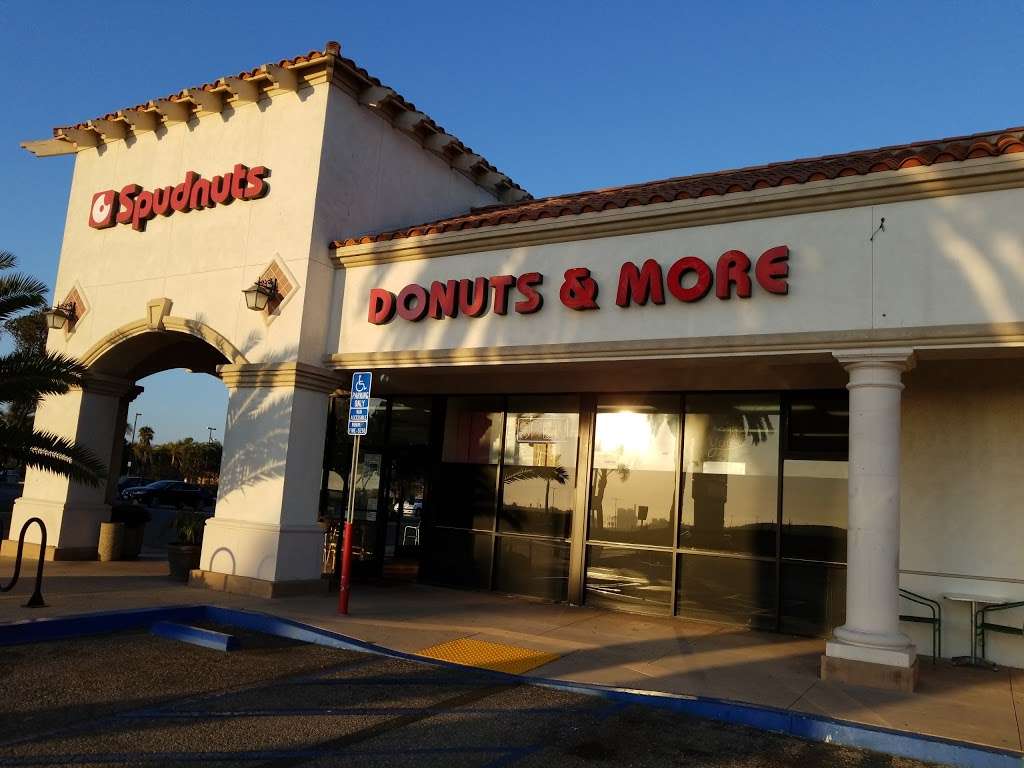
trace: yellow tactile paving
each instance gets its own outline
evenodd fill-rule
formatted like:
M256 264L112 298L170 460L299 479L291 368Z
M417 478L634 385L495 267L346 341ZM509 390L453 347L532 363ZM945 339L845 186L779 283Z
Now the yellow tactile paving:
M526 648L465 638L461 638L428 647L417 652L421 656L458 664L515 674L523 673L558 659L559 655Z

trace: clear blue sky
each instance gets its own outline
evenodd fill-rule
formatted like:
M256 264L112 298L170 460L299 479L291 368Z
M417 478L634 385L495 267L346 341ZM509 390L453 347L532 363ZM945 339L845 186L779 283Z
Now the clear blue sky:
M338 40L349 55L538 196L1024 124L1022 35L1024 2L634 2L522 0L515 2L262 2L22 2L0 1L0 39L7 75L0 129L1 246L18 254L24 268L53 284L72 169L71 158L35 159L18 147L20 140L46 137L52 126L73 123ZM215 379L174 373L153 378L136 407L164 440L187 435L205 438L207 424L222 427L226 398Z

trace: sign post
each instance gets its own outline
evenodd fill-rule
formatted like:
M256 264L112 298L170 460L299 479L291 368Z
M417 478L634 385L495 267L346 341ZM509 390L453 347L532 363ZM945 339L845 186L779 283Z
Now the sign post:
M349 491L343 535L343 540L338 610L339 614L347 615L351 584L351 561L353 524L355 511L356 485L361 437L367 434L369 415L372 372L353 372L351 386L347 430L347 434L353 437L352 456L349 480Z

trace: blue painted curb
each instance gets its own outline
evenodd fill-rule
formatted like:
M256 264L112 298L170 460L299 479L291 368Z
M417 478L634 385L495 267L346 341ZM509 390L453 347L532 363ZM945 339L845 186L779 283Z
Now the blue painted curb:
M518 684L523 683L603 698L618 702L664 709L702 718L731 723L807 740L869 750L918 760L972 768L1024 768L1024 755L1017 752L982 746L960 741L861 724L798 712L714 698L634 690L498 672L439 661L385 648L324 629L292 620L256 612L209 605L195 605L118 611L53 618L32 619L0 625L0 646L51 641L83 636L149 628L160 622L192 622L204 620L327 647L363 652L476 675Z
M176 622L161 620L152 624L149 631L156 636L179 641L224 652L234 650L238 647L238 639L233 635L219 632Z

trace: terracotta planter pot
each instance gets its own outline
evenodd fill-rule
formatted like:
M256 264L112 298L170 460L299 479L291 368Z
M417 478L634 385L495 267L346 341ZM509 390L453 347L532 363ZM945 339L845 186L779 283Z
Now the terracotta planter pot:
M124 523L102 522L100 526L99 540L97 549L99 560L103 562L107 562L119 559L122 552L124 533Z
M178 581L187 582L189 577L190 571L199 567L201 551L201 545L194 545L173 543L167 545L169 569L171 578Z

